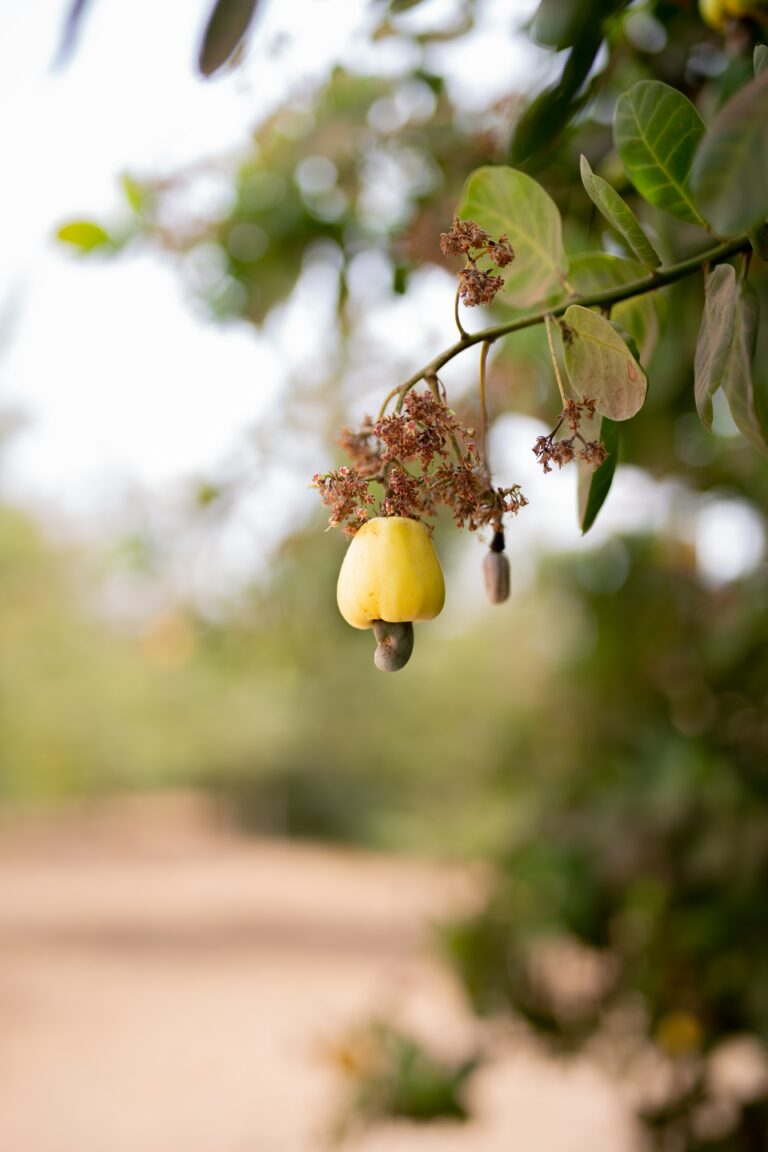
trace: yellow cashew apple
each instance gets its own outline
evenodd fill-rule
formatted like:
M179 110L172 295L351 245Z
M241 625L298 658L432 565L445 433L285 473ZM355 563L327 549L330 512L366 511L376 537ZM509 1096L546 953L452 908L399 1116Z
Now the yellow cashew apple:
M423 621L436 617L443 608L445 593L443 573L428 530L421 522L405 517L375 517L365 523L351 541L340 571L337 587L337 602L342 616L353 627L361 629L372 627L377 620L392 623Z

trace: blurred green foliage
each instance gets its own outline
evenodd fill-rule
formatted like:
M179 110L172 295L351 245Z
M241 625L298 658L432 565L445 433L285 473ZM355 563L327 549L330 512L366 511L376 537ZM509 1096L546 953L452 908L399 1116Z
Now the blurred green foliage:
M697 1057L700 1094L705 1097L706 1056L726 1035L750 1032L768 1038L768 945L763 907L768 873L768 619L764 569L753 579L713 591L697 581L687 549L649 540L618 542L590 560L578 558L551 567L546 586L566 597L578 589L579 610L590 618L590 641L563 662L552 690L529 717L519 717L501 761L511 794L524 790L527 819L518 821L500 858L501 877L486 910L446 931L445 943L479 1011L494 1011L505 1005L522 1015L557 1048L578 1047L600 1029L610 1009L636 999L647 1036L675 1056ZM537 941L568 937L612 961L610 981L580 1003L562 1005L546 981L537 980L534 961ZM670 1119L669 1130L692 1138L695 1114ZM683 1052L676 1050L676 1035L684 1031Z
M463 1098L466 1082L479 1065L480 1056L472 1056L458 1063L435 1054L409 1035L383 1021L373 1020L338 1041L329 1054L335 1063L350 1078L351 1090L332 1135L335 1141L345 1138L354 1130L386 1118L397 1118L420 1122L438 1119L467 1120L468 1112Z
M249 827L268 832L312 835L380 845L457 850L491 846L482 819L465 819L468 809L482 814L490 801L482 792L490 767L467 779L462 769L471 756L491 766L498 730L507 725L508 687L492 670L507 658L489 645L497 623L487 611L468 634L441 636L438 628L417 628L421 669L411 676L419 691L406 693L374 669L372 635L349 630L336 611L334 590L342 546L330 549L318 523L285 541L266 581L245 592L236 606L212 619L181 601L124 620L116 614L109 590L140 563L151 572L151 551L130 540L106 563L80 547L55 545L25 515L7 507L0 510L0 750L2 799L19 803L186 782L207 786ZM444 708L455 714L486 713L487 723L463 736L431 719ZM544 682L544 667L539 678L530 677L520 700L531 702ZM423 812L440 815L428 844ZM535 617L520 606L520 625L527 634ZM470 672L472 687L464 683L460 667Z
M194 289L217 317L243 317L260 325L270 310L285 300L298 280L306 254L321 244L330 245L342 255L339 271L339 304L345 303L347 261L365 251L386 254L391 263L393 291L404 292L410 270L428 260L440 260L436 238L449 217L469 165L482 163L489 155L490 141L461 121L441 77L419 69L404 77L364 76L336 69L322 90L305 103L289 102L256 130L251 151L244 153L233 173L229 208L214 219L185 219L184 194L206 177L206 166L159 182L126 180L126 197L132 213L110 228L78 222L64 226L58 237L87 253L96 248L95 237L102 234L104 248L127 244L130 239L151 241L184 256L183 269ZM140 210L136 208L136 191L141 191Z

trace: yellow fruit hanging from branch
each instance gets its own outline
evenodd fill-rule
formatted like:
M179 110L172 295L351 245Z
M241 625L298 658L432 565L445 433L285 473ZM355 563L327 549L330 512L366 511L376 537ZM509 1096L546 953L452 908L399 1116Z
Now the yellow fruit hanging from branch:
M376 666L382 670L395 671L403 667L410 656L413 643L412 623L434 619L443 608L445 593L443 573L428 529L419 521L405 517L375 517L366 522L351 541L340 571L337 587L337 602L343 618L356 629L373 628L377 638Z

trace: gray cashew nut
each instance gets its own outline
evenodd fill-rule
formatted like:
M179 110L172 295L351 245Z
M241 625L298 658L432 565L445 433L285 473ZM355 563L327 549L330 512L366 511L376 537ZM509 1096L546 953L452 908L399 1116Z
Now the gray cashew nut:
M372 625L377 644L374 656L375 666L382 671L394 672L403 668L410 658L413 650L414 638L413 626L411 622L390 623L382 620L375 620Z

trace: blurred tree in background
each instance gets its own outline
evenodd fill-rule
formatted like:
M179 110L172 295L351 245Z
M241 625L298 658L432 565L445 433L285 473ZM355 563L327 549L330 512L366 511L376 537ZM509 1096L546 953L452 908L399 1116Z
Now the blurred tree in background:
M661 1147L762 1149L768 1127L765 1057L755 1058L759 1072L742 1100L719 1087L711 1058L728 1036L768 1037L766 982L768 950L762 899L768 877L768 681L765 573L722 590L707 588L697 579L689 550L669 542L636 539L616 543L588 560L580 557L552 566L545 580L585 618L584 640L561 664L555 690L515 727L500 766L523 807L510 817L510 836L498 858L501 868L496 890L481 915L447 930L443 939L477 1009L487 1013L509 1006L558 1050L576 1050L602 1035L614 1060L631 1071L655 1052L664 1088L638 1105ZM577 940L596 969L592 981L575 996L537 962L542 942Z
M637 1104L653 1145L660 1149L758 1151L768 1133L768 939L764 903L768 866L768 615L766 568L714 586L699 571L687 530L615 540L601 549L545 561L534 590L520 590L510 606L435 633L406 691L361 664L359 645L332 607L339 552L312 522L288 533L265 579L219 620L179 604L139 634L94 615L62 575L74 561L49 547L23 518L6 509L0 522L1 684L14 722L2 732L5 795L186 779L215 783L253 826L393 846L486 855L497 865L495 886L482 913L443 932L443 942L479 1012L513 1012L557 1051L594 1050L630 1075L652 1065L658 1090ZM173 254L194 295L218 318L268 327L322 269L324 336L313 380L290 381L261 453L315 471L314 452L333 460L332 428L363 411L418 366L371 334L371 313L418 301L433 267L445 267L438 236L449 226L466 177L480 165L510 163L534 175L561 210L571 262L602 239L609 254L633 262L635 253L607 227L581 185L579 154L626 197L667 265L703 250L699 232L645 204L628 181L614 148L611 124L617 98L640 79L662 80L695 103L706 121L750 80L768 20L764 3L702 4L663 0L542 3L530 26L549 85L534 98L516 87L491 107L466 109L436 65L433 44L470 39L482 3L457 4L453 24L431 25L429 3L373 4L372 41L400 44L404 68L384 76L337 69L317 91L291 101L258 125L239 158L158 179L124 179L125 210L114 223L69 222L60 237L84 253L110 253L145 244ZM725 496L764 515L768 508L767 458L741 440L720 397L716 401L714 434L695 415L693 365L703 301L701 276L691 276L613 313L635 336L651 385L647 404L622 430L622 459L688 490ZM496 343L488 384L492 419L521 413L553 425L560 409L541 327ZM740 1093L717 1078L724 1044L747 1037L760 1073ZM571 947L593 975L578 997L564 993L543 957ZM246 4L219 48L204 40L200 69L212 73L238 44L255 6ZM194 192L223 167L229 195L206 217ZM215 477L200 495L201 515L224 503L227 487ZM757 338L755 394L767 387L765 324ZM764 313L768 278L757 254L748 273ZM581 261L580 290L606 286L593 265ZM47 636L31 656L25 635L33 618ZM475 417L478 403L459 378L457 399ZM489 313L498 322L510 315L501 301ZM617 283L638 270L616 263ZM446 312L454 291L444 275Z

